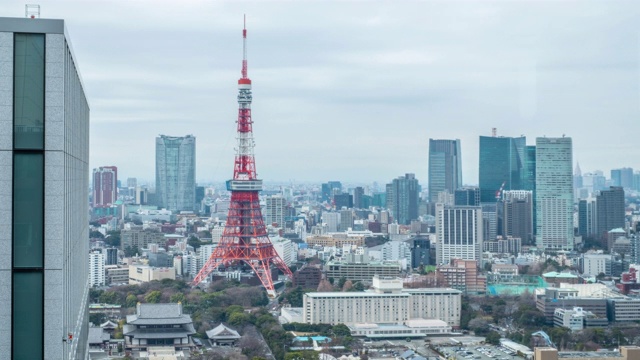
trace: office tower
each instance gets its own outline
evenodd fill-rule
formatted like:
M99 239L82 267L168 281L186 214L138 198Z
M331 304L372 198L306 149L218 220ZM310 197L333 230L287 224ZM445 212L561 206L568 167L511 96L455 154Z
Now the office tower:
M409 173L392 180L392 183L386 185L386 197L387 207L398 224L409 225L410 221L418 218L418 210L420 187L419 183L414 174Z
M87 190L89 186L89 108L76 66L77 62L66 37L64 20L0 18L0 108L0 199L0 247L0 350L2 358L23 359L87 359L88 313L87 302L89 280L88 257L89 249L88 234ZM68 333L73 336L73 342L64 342Z
M534 240L533 235L533 195L532 191L520 190L503 191L503 200L501 203L503 210L501 214L502 218L500 222L502 226L502 231L500 235L519 238L524 242L530 243Z
M417 268L421 266L431 265L431 244L429 239L425 237L415 237L408 241L411 245L411 266L413 269Z
M492 203L485 203L481 204L483 224L483 238L487 241L491 241L495 240L498 234L501 233L501 225L498 221L498 214L503 210L498 206L502 203L498 202Z
M596 213L597 215L596 206L596 200L593 198L588 198L579 200L578 205L578 235L585 237L590 237L596 233L596 226L597 222Z
M536 240L538 248L554 250L573 250L574 246L573 211L573 196L572 141L570 137L554 138L541 137L536 139L536 219L537 223Z
M505 190L519 190L523 188L523 179L525 176L525 170L526 138L523 136L518 138L504 137L492 137L480 136L479 167L479 186L481 193L481 202L485 203L492 202L496 202L496 194L502 188Z
M159 207L168 209L174 212L185 211L193 211L195 203L195 149L196 141L194 136L190 135L179 137L160 135L156 140L156 197Z
M333 196L336 194L340 194L342 191L342 185L340 181L330 181L322 184L322 199L320 200L330 202L333 200Z
M102 251L105 257L105 265L117 265L118 263L117 248L113 247L111 248L104 248L103 251Z
M452 140L429 139L428 191L430 201L435 203L439 192L446 191L452 194L462 185L461 154L460 143L460 139Z
M618 186L613 186L606 190L600 191L596 198L596 217L597 221L596 226L596 236L599 238L605 238L609 230L625 227L625 208L624 191L622 187Z
M205 196L205 187L203 186L196 186L195 191L195 202L194 207L195 205L195 209L199 210L200 209L200 205Z
M349 194L345 193L341 193L343 194L335 194L333 197L334 204L336 209L349 208L347 209L353 208L353 196Z
M638 171L636 171L633 175L633 180L632 189L636 191L640 191L640 172Z
M284 212L286 205L286 200L280 195L274 195L266 198L265 217L265 224L270 225L276 222L280 227L284 227L285 217Z
M583 186L588 189L590 193L594 193L601 190L605 190L606 179L601 170L592 172L586 173L582 175Z
M339 230L342 231L346 231L353 228L354 224L354 220L353 211L351 210L341 210L339 211L340 219L340 225Z
M526 146L525 151L525 164L521 187L522 187L522 190L527 190L535 192L535 184L536 174L535 170L536 166L536 146ZM534 198L535 201L535 195Z
M105 286L105 257L103 253L97 250L93 251L89 254L89 274L90 272L89 281L89 286L93 287L98 286Z
M327 226L327 232L338 232L341 221L340 217L340 213L334 212L323 212L322 215L322 222L326 224Z
M441 204L436 204L436 264L448 264L451 259L476 260L480 262L483 248L483 222L482 211L480 207L457 206L452 207Z
M386 193L374 193L372 197L372 206L379 207L385 207L386 205Z
M364 207L364 188L362 187L357 187L354 189L353 200L353 207L359 209L368 208L368 206Z
M127 178L127 187L129 188L133 188L137 187L137 178Z
M577 163L575 169L574 168L573 180L573 184L575 190L579 189L583 187L583 181L582 174L579 163Z
M102 207L109 206L115 203L118 194L117 179L117 166L106 166L93 169L93 207Z
M612 186L619 186L627 189L631 189L633 185L633 168L621 168L619 169L611 169L611 180Z
M480 189L477 187L469 187L456 190L454 194L454 204L457 206L480 206Z

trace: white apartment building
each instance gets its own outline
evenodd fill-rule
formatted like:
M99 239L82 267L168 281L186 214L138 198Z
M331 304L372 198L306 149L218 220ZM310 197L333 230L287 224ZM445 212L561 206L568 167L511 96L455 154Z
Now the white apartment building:
M337 232L339 228L341 222L340 213L334 212L324 212L322 215L323 224L324 222L327 226L327 232Z
M463 206L459 206L449 207L442 204L436 204L436 264L449 264L451 259L476 260L482 260L483 242L483 220L482 211L479 207Z
M102 252L98 251L94 251L89 254L89 271L90 275L89 280L89 284L91 287L98 286L102 286L106 285L105 278L105 256Z
M278 236L270 239L277 253L287 266L291 266L297 259L297 246L290 239L284 238Z
M324 323L331 324L342 323L346 325L362 323L393 324L401 324L412 319L436 319L444 321L450 326L459 328L461 309L461 292L455 289L441 288L403 289L402 280L397 278L382 278L374 275L373 282L373 290L361 292L329 292L305 293L303 300L303 319L305 323L312 324Z
M266 204L264 214L265 221L265 225L270 225L274 223L277 223L279 227L284 227L284 210L286 206L286 199L280 195L274 195L266 198Z
M400 261L402 265L404 270L410 269L411 261L411 250L409 244L403 241L389 241L382 245L381 250L381 261Z
M610 275L611 271L610 270L612 256L608 254L584 254L583 256L582 263L583 267L582 268L583 274L586 275L596 276L603 272L606 275Z

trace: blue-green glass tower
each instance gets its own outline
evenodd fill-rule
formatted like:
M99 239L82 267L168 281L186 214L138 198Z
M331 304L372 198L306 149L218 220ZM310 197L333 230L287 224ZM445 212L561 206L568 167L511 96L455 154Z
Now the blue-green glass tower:
M480 136L479 167L479 185L481 193L480 199L482 203L496 202L496 194L504 182L504 190L520 190L525 189L524 181L526 177L526 137L522 136L517 138L507 137L490 137Z

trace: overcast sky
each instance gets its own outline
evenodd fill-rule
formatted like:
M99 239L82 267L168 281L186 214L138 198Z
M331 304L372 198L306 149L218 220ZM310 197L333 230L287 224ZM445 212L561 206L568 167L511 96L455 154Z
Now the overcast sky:
M156 135L196 135L198 182L227 180L232 174L237 112L237 80L240 75L242 51L241 31L243 14L247 13L249 76L253 81L253 114L258 176L266 181L300 181L386 182L404 173L414 172L423 185L427 186L428 138L461 139L464 184L478 183L478 135L490 135L494 126L502 136L526 136L529 145L539 136L572 136L575 162L579 162L583 172L600 169L609 177L609 169L626 166L640 169L640 81L639 2L601 1L504 1L498 2L420 1L353 2L303 1L216 2L212 1L85 1L40 0L42 18L65 18L91 108L91 167L117 165L121 180L131 177L154 180ZM24 17L24 1L9 0L0 5L1 16Z

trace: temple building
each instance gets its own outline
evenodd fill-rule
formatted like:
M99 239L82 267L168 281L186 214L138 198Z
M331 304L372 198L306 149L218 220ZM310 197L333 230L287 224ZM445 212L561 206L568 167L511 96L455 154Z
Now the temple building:
M159 304L144 304L138 303L135 315L127 315L127 323L124 327L123 331L126 349L137 350L147 350L149 346L161 346L172 347L177 351L195 349L195 345L192 340L192 335L196 333L191 317L187 314L183 314L181 303Z

